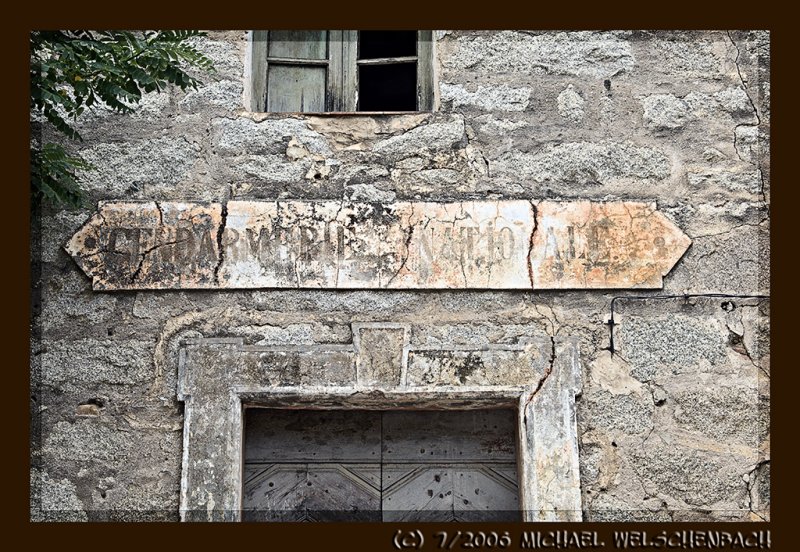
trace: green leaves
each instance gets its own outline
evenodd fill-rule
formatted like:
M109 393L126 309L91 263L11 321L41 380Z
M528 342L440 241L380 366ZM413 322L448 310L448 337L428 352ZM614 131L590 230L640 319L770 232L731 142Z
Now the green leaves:
M201 82L187 71L193 67L209 73L214 70L213 63L194 46L193 39L204 35L200 32L189 30L167 31L77 31L33 31L30 35L31 58L30 73L30 95L32 107L40 111L55 128L71 139L81 139L80 133L70 124L88 107L99 104L120 113L131 113L145 93L163 91L170 83L182 89L196 89ZM51 144L32 151L31 162L33 193L55 204L77 205L81 196L76 169L89 170L78 158L67 156L62 148Z
M78 179L75 173L76 170L94 170L93 166L80 158L67 155L61 146L47 143L41 150L32 150L31 155L31 182L34 199L39 200L43 199L52 203L76 207L81 204L82 195L78 183Z

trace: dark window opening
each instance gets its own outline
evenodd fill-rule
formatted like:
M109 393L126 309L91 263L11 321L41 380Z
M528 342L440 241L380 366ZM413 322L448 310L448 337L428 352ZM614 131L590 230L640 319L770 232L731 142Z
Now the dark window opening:
M359 54L358 59L372 59L396 57L417 56L417 31L359 31Z
M417 73L416 62L381 65L368 65L359 67L359 111L413 111L417 109L416 86L416 79Z

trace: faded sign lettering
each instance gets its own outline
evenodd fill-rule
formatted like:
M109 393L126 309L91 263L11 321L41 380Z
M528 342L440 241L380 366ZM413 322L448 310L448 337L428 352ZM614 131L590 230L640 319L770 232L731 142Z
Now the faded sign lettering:
M544 202L512 201L353 203L334 201L230 201L226 204L179 202L101 202L97 212L72 238L65 247L99 290L146 289L268 288L407 289L559 289L582 288L661 288L663 277L689 247L690 239L650 204L640 203Z

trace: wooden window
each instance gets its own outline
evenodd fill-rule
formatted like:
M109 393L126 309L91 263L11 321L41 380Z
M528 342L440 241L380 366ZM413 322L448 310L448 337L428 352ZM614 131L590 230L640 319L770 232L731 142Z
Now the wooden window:
M432 31L323 31L252 31L249 67L250 76L248 106L251 111L265 112L384 112L429 111L433 106L432 51Z

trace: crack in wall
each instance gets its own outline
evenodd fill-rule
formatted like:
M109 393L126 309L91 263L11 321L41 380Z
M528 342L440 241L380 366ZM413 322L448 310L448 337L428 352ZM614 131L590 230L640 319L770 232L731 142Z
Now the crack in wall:
M734 61L741 84L755 115L757 120L757 124L751 126L761 126L761 119L756 106L750 95L747 83L741 71L739 60L741 53L738 46L731 35L730 31L725 31L728 37L736 51L736 57Z
M657 399L655 395L654 386L658 387L662 392L666 393L662 387L656 384L651 379L647 379L642 381L642 382L647 388L650 394L654 407L651 417L651 426L646 436L642 440L640 446L643 452L645 452L645 445L655 431L657 426L656 417L656 408L666 404L666 398L661 399ZM661 441L666 443L661 435L657 433L656 435Z
M713 255L717 253L716 243L712 250L707 253L705 253L700 256L696 259L695 258L695 263L701 263L704 259Z
M760 124L742 123L734 126L733 141L734 149L740 161L759 167L756 162L748 161L742 157L739 151L737 133L736 131L740 128L744 127L747 128L753 128L758 129Z
M397 270L388 281L384 287L389 287L394 280L406 266L410 253L410 245L413 237L415 226L412 222L414 214L414 203L411 203L411 212L409 216L409 227L406 234L404 245L405 249L403 258L399 267ZM338 276L337 278L337 287L338 285ZM338 274L338 267L337 269L337 276Z
M758 462L745 476L745 481L748 498L748 510L762 521L769 521L753 509L753 501L754 503L753 490L758 477L758 473L762 468L764 466L770 464L770 459L765 459Z
M219 226L217 230L216 241L218 249L218 261L214 269L214 281L215 285L219 286L219 271L223 263L225 258L223 242L223 235L226 227L228 211L227 208L227 201L221 203L221 218Z
M133 273L130 278L131 283L135 282L143 266L146 256L154 250L162 246L175 244L178 243L182 243L186 240L182 240L177 242L173 242L155 245L142 253L136 269ZM154 201L155 206L158 211L159 219L159 227L163 227L163 212L160 204L158 201ZM101 216L102 221L105 225L105 219Z
M535 277L532 264L532 258L534 247L535 235L538 229L538 209L535 203L531 199L529 201L532 211L533 221L533 225L529 239L528 250L526 258L530 285L532 290L535 289Z
M130 283L134 283L139 274L143 267L143 264L147 256L154 251L158 249L166 246L175 245L187 242L189 240L179 240L170 242L160 243L149 248L139 255L141 256L136 269L133 273L130 278Z
M159 226L163 226L164 224L163 211L160 202L156 201L154 201L155 206L158 211L159 219Z
M731 31L725 31L732 45L736 51L736 56L734 63L744 92L752 108L757 121L756 125L748 124L737 125L734 130L734 150L741 161L745 161L738 152L737 144L736 131L740 126L746 126L760 128L762 121L757 107L750 94L748 85L741 71L739 60L741 56L741 51L731 35ZM770 213L770 206L766 199L765 187L765 183L762 170L760 166L760 162L754 162L752 163L758 170L761 184L760 189L760 194L768 214Z
M547 335L555 336L560 332L561 328L561 323L558 319L552 306L545 304L550 311L552 318L542 313L539 309L539 305L533 303L532 307L540 317L548 322L550 327L550 333ZM547 334L547 330L546 326L543 326L543 332ZM559 324L557 329L556 324Z
M745 227L759 227L765 222L769 220L768 217L760 220L756 223L744 223L735 225L728 229L727 230L715 233L704 234L700 235L690 236L692 240L714 237L725 235L733 232L738 229Z
M736 345L732 347L734 351L746 357L752 365L762 372L769 381L770 377L770 373L762 366L760 362L753 358L744 341L744 332L740 333L733 330L726 322L726 328L730 334L737 336L738 338Z
M523 409L524 419L527 423L527 415L528 407L542 388L544 384L551 374L553 370L556 357L556 349L555 338L552 334L550 337L551 347L551 354L548 360L548 365L543 375L538 382L536 387L526 401Z

